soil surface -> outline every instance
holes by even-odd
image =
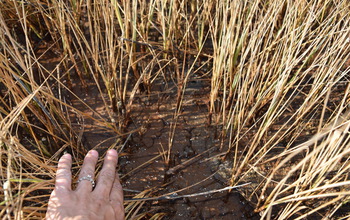
[[[178,89],[175,83],[171,80],[165,82],[161,79],[152,85],[152,94],[140,93],[134,100],[130,114],[130,121],[127,129],[119,159],[121,180],[125,191],[125,199],[129,202],[141,192],[148,191],[143,197],[150,198],[142,207],[139,213],[148,213],[150,217],[156,213],[163,213],[166,219],[259,219],[253,208],[240,194],[236,189],[231,190],[224,190],[214,193],[210,191],[219,190],[227,187],[230,177],[223,168],[222,158],[226,149],[220,145],[220,140],[217,133],[218,128],[214,126],[209,126],[208,111],[208,98],[210,91],[210,81],[194,75],[187,84],[180,109],[176,115],[177,105]],[[82,144],[89,149],[94,148],[103,152],[118,141],[115,133],[99,127],[94,120],[88,118],[87,115],[96,117],[96,113],[107,120],[108,116],[102,97],[93,82],[86,84],[90,85],[87,90],[82,89],[78,80],[73,83],[73,91],[78,97],[69,96],[74,107],[85,113],[84,117],[76,113],[74,123],[80,131]],[[85,102],[93,111],[87,109],[81,101]],[[171,195],[166,199],[157,198]],[[169,146],[171,146],[171,153],[169,158]],[[207,193],[199,196],[192,194]],[[183,198],[184,195],[191,195],[187,198]]]
[[[76,132],[78,143],[87,150],[95,149],[103,153],[112,146],[116,147],[122,145],[119,161],[120,176],[124,189],[125,201],[130,202],[137,195],[147,190],[148,194],[142,196],[151,199],[145,202],[138,213],[148,213],[149,218],[157,213],[163,213],[165,219],[259,219],[258,213],[254,213],[254,209],[240,194],[236,189],[228,190],[220,190],[230,185],[228,181],[230,177],[222,160],[226,147],[221,144],[218,133],[219,127],[209,126],[208,109],[208,103],[210,91],[210,80],[194,74],[187,82],[180,109],[178,109],[178,86],[173,79],[158,78],[152,85],[150,94],[138,91],[129,114],[130,121],[125,129],[126,134],[123,140],[111,130],[100,125],[101,118],[107,121],[111,118],[108,114],[109,100],[107,96],[101,94],[93,79],[86,79],[87,88],[83,88],[79,78],[72,69],[70,83],[65,76],[61,81],[67,88],[58,85],[52,77],[48,80],[52,82],[52,90],[68,104],[74,107],[77,111],[70,109],[70,122]],[[44,44],[37,52],[46,54],[41,63],[49,70],[54,69],[61,59],[46,49]],[[200,193],[206,193],[203,195],[194,195]],[[158,197],[170,196],[164,199]],[[103,94],[107,92],[102,88]],[[220,192],[211,192],[216,190]]]
[[[171,83],[157,83],[151,96],[144,95],[139,97],[134,104],[131,117],[134,121],[129,125],[129,130],[142,129],[133,134],[129,142],[129,147],[124,150],[131,155],[120,158],[120,165],[123,174],[122,178],[125,189],[129,189],[142,191],[148,189],[152,192],[152,196],[176,193],[176,195],[187,195],[221,189],[227,186],[227,181],[221,181],[218,174],[223,149],[219,150],[220,146],[220,141],[217,136],[217,128],[208,126],[208,111],[207,102],[210,91],[210,82],[199,77],[193,77],[188,83],[182,100],[183,104],[178,115],[174,117],[177,107],[177,86]],[[154,212],[161,210],[167,214],[168,219],[259,219],[254,217],[253,208],[234,189],[230,192],[226,190],[218,193],[210,193],[203,196],[155,201],[149,201]],[[169,164],[165,164],[169,145],[171,145],[171,152]],[[126,199],[133,194],[126,193]]]
[[[161,77],[152,85],[150,94],[139,91],[134,99],[129,116],[130,120],[125,130],[126,135],[121,142],[114,132],[101,128],[94,120],[82,115],[76,118],[76,126],[80,129],[82,145],[89,149],[94,148],[103,152],[110,146],[122,145],[119,162],[120,174],[127,203],[135,201],[135,197],[146,198],[138,213],[145,213],[150,217],[157,213],[161,213],[168,219],[259,219],[259,215],[244,197],[251,195],[253,188],[264,178],[256,173],[267,174],[270,164],[266,164],[267,167],[259,167],[259,172],[253,172],[247,176],[246,181],[252,183],[238,189],[228,190],[212,193],[213,190],[219,190],[228,186],[232,174],[229,169],[233,165],[224,159],[227,143],[222,143],[218,133],[220,128],[210,125],[208,115],[208,102],[210,90],[210,80],[195,74],[187,82],[180,109],[178,106],[178,88],[174,80]],[[74,106],[85,114],[96,117],[98,115],[108,120],[108,114],[102,98],[109,99],[101,96],[94,82],[87,83],[89,86],[87,90],[81,88],[78,84],[79,80],[73,83],[73,92],[78,95],[79,99],[71,97],[71,101]],[[302,142],[310,138],[315,126],[311,126],[309,132],[300,137],[297,141]],[[341,94],[344,89],[345,85],[340,85],[335,90],[335,94]],[[295,99],[292,107],[297,108],[300,97]],[[281,119],[282,123],[290,115],[286,114]],[[89,106],[90,110],[83,105],[81,100]],[[192,195],[200,193],[208,193],[204,195]],[[335,102],[338,97],[331,97]],[[276,130],[281,129],[277,123]],[[281,176],[285,170],[281,169]]]

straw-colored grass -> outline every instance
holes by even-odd
[[[187,0],[77,1],[73,0],[59,1],[34,0],[22,1],[5,0],[0,2],[0,214],[3,219],[41,219],[44,215],[48,198],[53,181],[57,160],[63,151],[70,151],[77,162],[73,167],[76,171],[87,150],[79,126],[84,127],[84,121],[77,125],[73,118],[87,119],[95,126],[107,132],[115,133],[115,144],[105,147],[121,149],[123,140],[129,135],[127,127],[131,120],[132,106],[137,94],[152,94],[155,81],[170,78],[177,84],[177,104],[170,127],[169,142],[160,155],[168,165],[172,152],[173,140],[181,110],[185,90],[189,77],[201,70],[204,79],[209,79],[211,83],[208,105],[208,116],[212,125],[216,125],[221,132],[222,144],[229,144],[225,159],[232,164],[232,185],[248,182],[256,175],[259,182],[252,184],[252,189],[243,194],[255,207],[263,219],[302,219],[308,216],[340,217],[337,211],[349,202],[349,136],[350,120],[349,112],[350,8],[350,2],[345,0],[305,0],[201,1]],[[95,88],[104,107],[104,114],[95,111],[81,95],[91,87]],[[142,208],[145,202],[138,201],[126,204],[126,217],[131,218],[143,218]],[[152,191],[145,191],[136,197],[148,197]],[[152,219],[164,218],[166,213],[157,213]],[[66,95],[73,97],[75,104],[68,102]]]

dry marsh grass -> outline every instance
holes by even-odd
[[[231,162],[231,185],[249,182],[253,177],[260,182],[252,184],[252,189],[242,193],[255,207],[262,219],[302,219],[311,216],[346,219],[350,214],[342,207],[349,207],[349,139],[350,117],[349,113],[350,31],[350,2],[345,0],[249,1],[170,0],[96,1],[41,1],[35,0],[21,1],[5,0],[0,2],[0,214],[2,219],[39,219],[44,216],[49,193],[52,186],[57,160],[63,151],[70,151],[77,162],[73,167],[76,172],[88,148],[77,125],[85,126],[84,120],[88,120],[97,128],[115,135],[112,145],[105,147],[121,149],[125,140],[131,132],[127,128],[130,122],[133,103],[138,95],[152,95],[155,82],[172,80],[176,85],[178,93],[168,144],[160,155],[169,165],[177,119],[181,114],[185,90],[191,74],[199,74],[204,79],[210,80],[211,89],[207,103],[209,123],[220,130],[223,148],[227,153],[224,159]],[[126,204],[127,218],[140,218],[161,219],[167,214],[160,212],[151,217],[142,212],[145,202],[138,201]],[[92,87],[96,89],[96,95],[104,107],[103,114],[92,108],[88,97],[79,96]],[[150,191],[144,190],[136,198],[151,196]],[[76,104],[69,102],[68,96],[75,100]]]

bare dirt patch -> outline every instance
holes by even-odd
[[[220,182],[215,176],[211,159],[220,159],[220,141],[218,137],[216,128],[208,125],[207,101],[210,90],[209,81],[199,78],[190,79],[186,89],[180,114],[175,118],[174,114],[176,110],[177,87],[170,83],[158,85],[158,90],[149,95],[140,96],[135,103],[132,116],[133,120],[128,129],[140,129],[138,133],[134,133],[125,151],[129,151],[130,156],[120,158],[122,173],[131,173],[122,178],[126,189],[130,189],[142,191],[148,189],[155,191],[160,195],[175,192],[179,195],[185,195],[219,189],[227,186],[227,182]],[[182,199],[163,201],[151,201],[153,209],[158,208],[165,211],[171,219],[181,219],[185,218],[198,219],[244,219],[253,217],[253,209],[234,189],[232,192],[224,191],[219,193]],[[165,164],[164,156],[158,157],[167,150],[171,139],[172,143],[170,165]]]
[[[208,97],[210,90],[210,81],[199,76],[195,76],[188,81],[183,98],[180,113],[176,115],[178,89],[176,84],[171,80],[165,82],[162,78],[152,86],[152,93],[148,94],[140,92],[134,100],[130,116],[130,121],[122,141],[115,133],[99,127],[88,115],[96,117],[96,115],[84,105],[86,104],[102,117],[108,118],[102,98],[96,87],[91,83],[87,90],[83,89],[74,80],[72,90],[77,96],[69,95],[72,105],[84,113],[84,115],[73,113],[72,122],[76,127],[83,145],[88,149],[93,148],[103,152],[116,142],[124,146],[120,155],[120,175],[125,191],[125,197],[127,201],[143,191],[150,191],[143,197],[154,198],[164,195],[187,195],[221,189],[228,186],[228,179],[224,180],[218,172],[220,172],[223,152],[228,149],[220,148],[220,141],[217,127],[209,126],[208,111]],[[247,201],[235,189],[231,191],[225,190],[220,192],[187,198],[169,199],[152,199],[141,207],[140,213],[149,213],[150,216],[160,212],[165,214],[167,219],[258,219],[257,215]],[[167,165],[167,152],[172,141],[169,163]]]

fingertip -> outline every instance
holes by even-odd
[[[118,156],[118,154],[116,150],[114,149],[109,149],[107,152],[108,155],[114,156]]]
[[[95,150],[90,150],[87,155],[93,156],[94,157],[98,157],[98,152]]]
[[[63,154],[59,160],[59,162],[61,162],[65,160],[67,160],[71,161],[72,157],[71,154],[67,153],[64,154],[64,156]]]

